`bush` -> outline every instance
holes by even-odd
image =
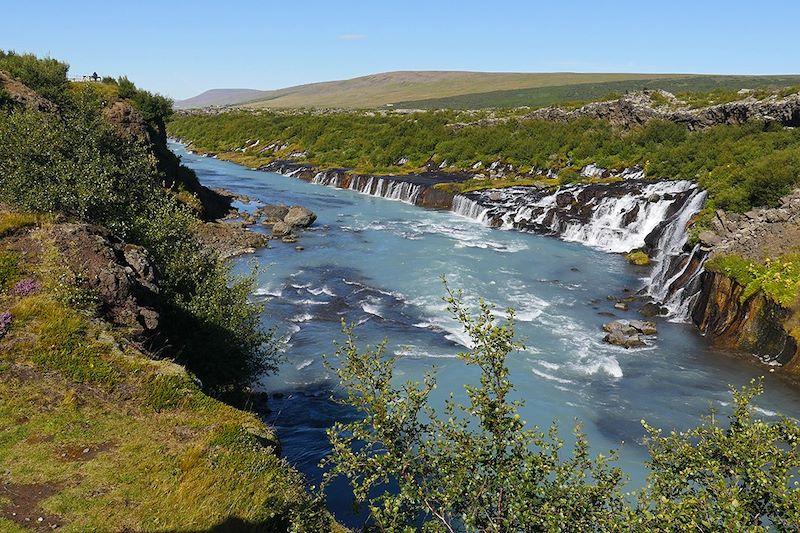
[[[101,109],[102,101],[94,91],[77,91],[70,93],[71,102],[58,114],[19,109],[0,113],[0,199],[16,208],[37,213],[60,212],[72,218],[105,226],[126,241],[146,247],[153,255],[162,274],[161,291],[165,312],[163,323],[171,354],[197,373],[209,389],[222,391],[248,383],[253,373],[272,368],[275,354],[270,334],[260,328],[260,308],[248,300],[252,279],[230,279],[228,271],[216,254],[200,244],[194,233],[198,221],[192,212],[158,185],[170,179],[160,173],[152,154],[135,139],[121,137],[105,118]],[[142,102],[154,102],[151,117],[158,122],[167,111],[165,102],[122,81],[119,95],[130,95]],[[172,179],[194,177],[189,170]],[[171,161],[170,169],[180,172],[177,160]],[[165,144],[155,148],[167,153]]]
[[[674,432],[664,436],[661,431],[643,423],[650,436],[644,442],[650,454],[648,465],[651,470],[647,487],[640,493],[638,511],[631,522],[650,531],[796,531],[800,520],[800,500],[798,492],[797,473],[800,466],[800,428],[795,421],[785,418],[772,424],[752,418],[752,398],[763,392],[763,385],[754,382],[738,391],[733,391],[735,409],[728,417],[727,428],[720,425],[720,417],[710,416],[702,425],[684,432]]]
[[[337,351],[338,375],[347,394],[344,400],[364,417],[352,423],[337,423],[328,432],[333,451],[325,463],[332,465],[325,479],[344,474],[351,483],[357,503],[366,503],[380,531],[409,531],[420,528],[426,531],[588,531],[613,529],[621,518],[625,503],[618,489],[623,477],[619,469],[610,467],[606,456],[591,457],[585,437],[577,427],[575,434],[576,443],[571,455],[562,459],[563,442],[558,437],[555,424],[546,435],[535,428],[529,430],[517,412],[523,402],[510,399],[513,391],[505,358],[520,345],[515,339],[513,310],[508,310],[508,322],[496,324],[494,308],[482,301],[475,317],[461,303],[460,295],[448,292],[449,311],[462,323],[475,348],[458,356],[466,363],[481,370],[480,385],[465,385],[469,405],[447,401],[442,417],[434,411],[427,398],[436,385],[435,375],[427,374],[422,383],[409,381],[397,387],[392,384],[397,357],[384,357],[385,344],[360,352],[350,327],[344,327],[345,341]]]
[[[69,83],[67,79],[68,65],[64,63],[51,58],[39,58],[32,54],[18,54],[13,51],[6,51],[0,50],[0,68],[20,80],[27,86],[53,102],[60,105],[65,103],[67,99],[66,93]]]
[[[800,468],[800,427],[795,420],[784,418],[774,423],[753,419],[751,403],[764,390],[759,382],[732,392],[735,406],[724,427],[715,412],[697,428],[665,435],[642,420],[647,436],[645,444],[650,454],[648,484],[629,498],[620,494],[623,474],[602,456],[591,459],[584,436],[576,430],[576,444],[571,457],[561,457],[562,442],[554,425],[546,436],[537,429],[528,429],[517,413],[522,402],[508,399],[514,388],[508,380],[507,355],[519,345],[514,341],[513,310],[507,310],[508,322],[496,324],[494,310],[482,301],[477,317],[462,306],[459,296],[449,293],[449,308],[468,333],[475,347],[459,358],[480,370],[480,385],[464,385],[470,403],[464,407],[449,399],[441,417],[428,402],[436,381],[431,373],[421,382],[396,383],[394,369],[398,357],[385,357],[385,344],[359,351],[351,328],[344,327],[345,341],[337,348],[338,375],[345,392],[344,400],[363,416],[353,423],[338,423],[328,432],[333,450],[325,462],[333,467],[326,475],[326,483],[339,474],[349,478],[357,503],[367,503],[372,523],[381,531],[787,531],[795,531],[800,519],[800,492],[797,473]]]

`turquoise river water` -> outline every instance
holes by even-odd
[[[800,417],[800,396],[796,389],[742,357],[714,351],[692,325],[661,320],[657,339],[646,349],[627,350],[602,343],[601,325],[611,319],[599,313],[613,312],[621,318],[639,318],[613,309],[606,297],[641,288],[646,273],[627,264],[621,256],[544,236],[492,229],[447,211],[426,210],[399,202],[309,183],[279,174],[252,171],[228,162],[196,156],[175,143],[171,147],[208,187],[221,187],[263,203],[301,204],[319,215],[315,225],[299,237],[303,252],[280,242],[236,261],[236,268],[245,269],[254,261],[261,265],[254,298],[265,303],[264,324],[287,336],[286,357],[278,375],[262,377],[260,384],[273,395],[267,420],[278,430],[286,458],[314,483],[320,482],[319,460],[328,452],[325,428],[352,414],[331,400],[335,385],[322,363],[322,354],[332,354],[342,318],[355,323],[361,341],[374,343],[388,337],[390,350],[404,354],[399,366],[402,377],[417,378],[435,365],[438,369],[437,402],[452,391],[460,395],[464,383],[475,381],[476,375],[455,356],[466,347],[463,332],[444,310],[442,274],[454,288],[463,288],[468,303],[482,297],[502,308],[510,306],[517,310],[518,333],[526,348],[510,357],[509,363],[517,393],[526,403],[521,413],[528,423],[546,427],[556,418],[566,439],[576,419],[581,421],[595,452],[620,449],[619,463],[630,476],[629,488],[640,486],[645,478],[642,419],[665,429],[692,427],[711,407],[725,412],[730,400],[728,384],[739,385],[766,373],[766,394],[756,401],[761,415],[769,419],[779,413]],[[357,522],[345,484],[328,491],[331,510],[347,525]]]

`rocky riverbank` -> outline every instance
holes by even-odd
[[[743,284],[755,276],[759,267],[771,262],[780,261],[800,251],[800,189],[782,198],[779,207],[768,209],[756,209],[743,214],[727,214],[721,211],[716,211],[704,230],[699,233],[699,244],[708,266],[699,275],[695,301],[690,314],[692,322],[716,344],[725,348],[749,352],[766,363],[781,366],[794,377],[800,377],[800,356],[798,303],[793,298],[780,302],[761,289],[754,290]],[[795,282],[784,273],[778,271],[771,275],[772,281],[791,291]],[[743,265],[744,271],[733,270],[728,264]]]

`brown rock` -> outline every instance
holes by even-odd
[[[283,237],[287,235],[291,234],[292,229],[290,225],[284,222],[276,222],[272,227],[272,234],[273,238]]]
[[[317,216],[310,210],[301,206],[292,206],[288,211],[283,220],[287,225],[294,227],[308,227],[316,220]]]

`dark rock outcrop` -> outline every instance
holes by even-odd
[[[764,362],[782,364],[792,374],[800,377],[800,366],[797,340],[790,333],[792,312],[771,301],[763,293],[758,292],[746,299],[742,299],[744,288],[728,277],[719,273],[706,271],[701,274],[702,287],[691,315],[692,322],[718,346],[727,349],[752,353]]]
[[[30,110],[46,112],[54,112],[56,108],[54,104],[34,91],[29,88],[21,82],[4,71],[0,70],[0,90],[3,90],[10,97],[11,101],[18,105],[26,108]]]
[[[752,98],[696,109],[668,106],[655,106],[651,98],[655,92],[676,103],[672,95],[663,91],[644,91],[629,93],[616,100],[590,103],[576,110],[568,111],[558,107],[549,107],[533,111],[525,117],[531,119],[557,121],[567,121],[583,117],[587,117],[606,120],[618,127],[629,128],[655,119],[666,120],[685,125],[692,130],[723,124],[741,124],[752,121],[763,121],[776,122],[782,125],[795,127],[800,125],[800,93],[783,98],[772,96],[762,100]]]
[[[49,227],[47,235],[63,259],[63,265],[71,273],[78,286],[96,297],[100,312],[116,325],[126,327],[135,337],[153,333],[158,329],[160,320],[159,289],[158,284],[159,274],[149,253],[143,248],[125,243],[102,227],[85,224],[62,223]]]

